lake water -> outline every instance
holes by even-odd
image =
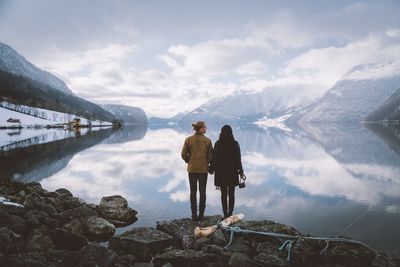
[[[393,127],[353,125],[319,125],[309,126],[304,130],[283,131],[275,129],[263,129],[248,125],[233,126],[235,136],[241,145],[243,166],[248,179],[246,188],[236,190],[236,213],[244,213],[247,220],[267,219],[291,225],[303,233],[329,237],[342,235],[365,242],[377,249],[400,255],[400,232],[398,227],[400,222],[400,129]],[[130,206],[138,211],[138,221],[133,225],[117,231],[121,232],[132,226],[155,226],[156,221],[190,216],[189,186],[185,164],[179,156],[184,139],[191,134],[191,130],[178,127],[140,127],[128,126],[121,130],[108,129],[71,136],[61,140],[55,138],[53,142],[33,144],[29,146],[0,151],[0,173],[21,181],[38,181],[46,190],[55,190],[61,187],[67,188],[75,195],[89,202],[98,204],[102,196],[118,194],[126,197]],[[206,215],[221,214],[220,194],[213,185],[213,176],[208,176]],[[220,125],[209,125],[208,135],[214,142],[218,137]]]

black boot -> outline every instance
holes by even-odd
[[[200,207],[199,211],[199,215],[197,219],[200,221],[203,221],[204,219],[204,215],[205,207]]]
[[[192,213],[191,218],[193,221],[197,221],[198,220],[197,213],[197,208],[193,208],[192,206]]]

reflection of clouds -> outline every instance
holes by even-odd
[[[315,234],[325,234],[338,233],[354,219],[354,214],[365,208],[365,203],[379,211],[376,216],[385,218],[378,225],[385,228],[386,212],[392,216],[400,214],[398,202],[400,195],[400,182],[395,180],[398,176],[400,169],[379,164],[340,164],[322,148],[311,143],[299,135],[286,135],[273,132],[235,129],[235,135],[241,145],[243,165],[248,178],[246,188],[236,190],[235,212],[245,213],[247,219],[270,219],[293,225],[301,230]],[[139,220],[136,225],[154,225],[155,220],[163,220],[189,216],[190,212],[189,196],[190,192],[186,165],[180,157],[180,153],[184,140],[188,133],[180,133],[171,129],[149,130],[142,140],[111,144],[102,143],[76,154],[63,170],[42,181],[43,187],[50,190],[65,187],[71,190],[73,194],[89,202],[98,203],[102,196],[118,194],[128,199],[129,205],[139,211]],[[206,214],[221,214],[220,192],[214,188],[214,177],[209,175],[207,185],[207,203]],[[218,136],[210,132],[213,140]]]
[[[85,199],[97,201],[104,195],[117,194],[125,196],[128,200],[137,201],[143,197],[141,191],[137,190],[133,187],[126,187],[127,183],[131,184],[135,181],[141,180],[156,179],[164,175],[168,175],[172,171],[177,171],[176,177],[186,177],[185,172],[185,165],[180,159],[171,155],[179,155],[184,136],[176,132],[169,129],[165,129],[157,131],[151,131],[140,141],[134,141],[121,144],[101,144],[84,151],[74,156],[71,160],[67,167],[60,172],[42,181],[43,185],[47,188],[52,189],[56,189],[59,187],[67,187],[75,194]],[[168,179],[164,182],[170,182]]]
[[[299,188],[303,191],[312,195],[335,196],[343,196],[350,200],[366,202],[372,204],[376,204],[380,199],[380,195],[393,195],[396,191],[398,197],[400,190],[400,185],[386,182],[378,183],[380,182],[375,180],[363,180],[355,178],[350,174],[332,158],[327,155],[317,151],[310,155],[304,155],[304,159],[270,158],[265,156],[260,153],[248,153],[242,158],[246,165],[252,165],[254,169],[263,168],[272,168],[279,172],[285,179],[288,183]]]

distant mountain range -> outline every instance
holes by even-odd
[[[211,100],[185,114],[180,113],[170,118],[151,118],[149,123],[167,123],[176,122],[187,123],[199,120],[203,120],[214,123],[258,122],[262,123],[268,122],[272,125],[276,124],[275,121],[293,126],[299,124],[333,122],[358,122],[366,120],[381,121],[389,121],[400,120],[400,59],[389,62],[359,65],[352,69],[328,91],[307,85],[275,86],[268,87],[261,91],[252,93],[242,92]]]
[[[290,117],[290,115],[306,107],[323,94],[322,90],[314,86],[304,85],[292,85],[288,86],[271,86],[259,92],[250,93],[246,92],[241,92],[228,96],[215,99],[208,102],[197,108],[185,115],[179,114],[172,118],[178,121],[194,121],[199,120],[227,122],[248,121],[256,121],[263,118],[278,118],[284,116]]]
[[[109,104],[101,106],[103,107],[103,108],[113,114],[115,118],[119,120],[123,120],[125,124],[139,124],[143,125],[148,123],[147,117],[145,113],[142,109],[135,107],[128,106],[122,105]]]
[[[128,107],[124,106],[110,106],[111,112],[96,104],[79,97],[72,92],[62,80],[49,73],[38,68],[27,60],[12,48],[6,44],[0,43],[0,99],[14,104],[23,105],[57,111],[70,114],[74,114],[92,120],[101,120],[110,122],[116,119],[116,117],[121,118],[120,114],[124,114]],[[139,120],[143,120],[144,111],[138,108],[132,107],[128,116],[123,117],[129,120],[134,120],[134,117]],[[122,110],[118,111],[119,107]]]
[[[400,86],[400,60],[390,62],[375,64],[360,65],[355,67],[329,90],[324,96],[302,111],[302,115],[299,119],[299,123],[303,124],[325,122],[358,122],[371,119],[368,115],[378,109],[382,103],[390,97]],[[380,118],[385,118],[384,109],[379,110]]]

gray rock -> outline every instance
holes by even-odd
[[[217,229],[214,233],[211,240],[214,245],[223,246],[225,246],[227,243],[226,239],[221,229]]]
[[[109,248],[118,252],[119,253],[125,252],[136,256],[141,259],[148,260],[152,254],[153,255],[174,244],[174,239],[169,235],[156,229],[143,227],[138,227],[124,233],[120,235],[112,237],[109,243]]]
[[[93,240],[102,241],[109,240],[114,234],[116,229],[114,225],[110,223],[106,220],[102,218],[94,217],[90,217],[86,220],[85,227],[86,233],[89,238],[89,239]]]
[[[46,222],[47,219],[49,219],[49,215],[45,212],[43,211],[33,210],[29,210],[24,216],[25,219],[27,224],[28,225],[32,227],[38,227]]]
[[[115,196],[110,196],[102,197],[99,207],[104,207],[114,209],[122,208],[126,208],[128,207],[128,203],[126,199],[119,195],[113,195]]]
[[[201,267],[209,265],[223,266],[226,265],[226,260],[214,254],[206,253],[202,251],[188,250],[169,249],[157,255],[154,259],[154,263],[158,266],[166,263],[170,263],[175,267],[186,266],[197,267]]]
[[[0,230],[0,251],[5,254],[8,254],[17,253],[21,251],[23,247],[23,241],[20,235],[12,231],[5,227],[1,227]]]
[[[66,251],[62,250],[52,250],[54,251],[42,252],[32,252],[9,255],[7,261],[7,266],[35,267],[56,267],[79,266],[79,251],[73,252]]]
[[[25,250],[28,251],[44,251],[53,250],[55,247],[53,242],[50,236],[45,234],[41,231],[37,229],[35,229],[30,235],[26,241]]]
[[[132,209],[128,207],[128,203],[126,199],[118,195],[113,196],[103,197],[98,207],[98,211],[101,217],[105,218],[111,223],[118,227],[121,226],[125,226],[131,224],[137,220],[136,215],[137,211]]]
[[[211,242],[212,241],[208,238],[202,237],[203,238],[198,238],[194,240],[192,247],[192,249],[197,250],[202,250],[203,245],[206,244],[210,244]]]
[[[66,195],[72,197],[73,195],[68,189],[62,188],[60,188],[54,191],[61,195]]]
[[[117,257],[114,263],[114,267],[128,267],[133,266],[133,264],[137,262],[138,258],[133,255],[129,254],[123,254],[125,255],[121,255],[117,256]]]
[[[40,210],[45,203],[42,197],[38,194],[34,192],[30,193],[25,197],[25,200],[23,204],[26,208],[31,209],[38,209]]]
[[[253,258],[257,263],[263,266],[287,266],[290,264],[288,263],[285,257],[279,257],[279,256],[275,254],[271,254],[265,253],[264,252],[257,255]]]
[[[71,209],[80,207],[84,205],[85,203],[82,199],[75,197],[70,197],[66,195],[63,195],[57,199],[61,201],[61,202],[63,209]]]
[[[49,215],[51,216],[55,214],[56,212],[57,214],[57,212],[56,208],[52,205],[47,203],[45,203],[42,207],[41,209]]]
[[[52,237],[53,241],[57,248],[71,251],[74,250],[79,250],[84,246],[88,244],[87,238],[79,234],[71,232],[67,230],[61,228],[57,228],[52,232]]]
[[[238,267],[246,267],[261,266],[258,264],[247,255],[247,254],[239,252],[234,252],[236,253],[233,253],[229,260],[228,264],[229,266]]]
[[[103,247],[98,244],[92,243],[87,245],[80,250],[80,262],[81,266],[99,266],[104,267],[113,266],[113,264],[116,258],[117,258],[117,254],[113,251],[104,247]]]
[[[251,250],[251,242],[248,240],[247,240],[245,236],[242,236],[236,235],[233,242],[232,243],[227,249],[233,253],[235,252],[239,252],[247,254],[249,254]]]
[[[224,253],[224,249],[223,247],[211,244],[204,244],[202,248],[202,251],[215,254],[222,255]]]
[[[157,222],[157,229],[167,233],[172,236],[176,238],[181,242],[185,236],[193,236],[195,227],[199,226],[200,227],[205,227],[217,224],[221,217],[222,216],[217,215],[213,216],[206,216],[204,221],[193,221],[188,218],[180,219],[169,221]]]
[[[27,229],[27,225],[26,221],[23,217],[16,215],[10,214],[5,211],[0,209],[0,227],[6,227],[15,232],[22,235],[26,234]]]
[[[63,228],[72,232],[83,235],[85,234],[85,219],[77,218],[68,222],[63,225]]]
[[[98,215],[96,213],[96,212],[86,207],[78,207],[76,208],[65,210],[61,213],[53,215],[56,217],[64,221],[65,222],[71,221],[74,219],[82,219]]]

